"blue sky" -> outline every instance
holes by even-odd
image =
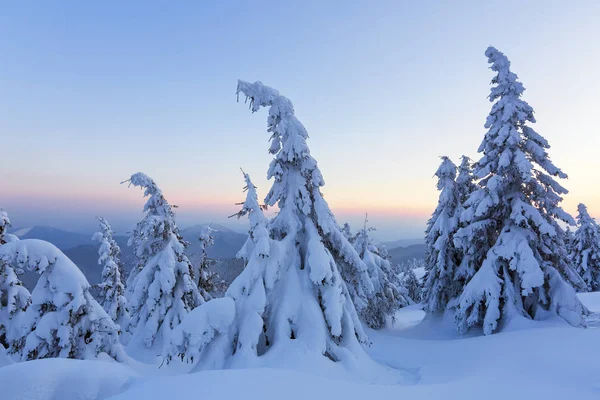
[[[261,80],[290,98],[310,135],[309,145],[327,180],[324,192],[338,219],[357,224],[368,211],[382,238],[420,237],[425,222],[438,200],[433,175],[442,154],[457,159],[463,153],[477,159],[476,150],[485,131],[483,124],[491,106],[487,99],[491,75],[483,53],[489,44],[506,53],[526,88],[525,99],[536,109],[536,129],[550,141],[552,159],[570,175],[565,208],[572,213],[579,201],[587,203],[592,213],[600,216],[600,195],[597,184],[599,134],[596,122],[600,41],[600,2],[528,2],[510,1],[402,2],[303,1],[139,2],[22,1],[5,3],[0,18],[0,130],[4,159],[0,181],[0,206],[9,212],[15,226],[47,224],[75,230],[93,230],[96,215],[105,215],[121,231],[137,220],[142,203],[141,193],[118,183],[140,170],[154,177],[170,201],[180,206],[178,213],[181,226],[210,221],[225,222],[243,196],[240,166],[252,175],[263,196],[269,189],[265,174],[269,161],[265,112],[252,115],[235,97],[236,79]]]

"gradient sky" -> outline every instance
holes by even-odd
[[[438,200],[433,175],[441,155],[479,157],[476,151],[485,131],[483,125],[491,106],[487,98],[491,76],[483,51],[494,44],[512,60],[512,67],[526,86],[525,99],[536,109],[536,130],[550,141],[552,160],[571,177],[563,184],[571,191],[563,205],[571,213],[579,202],[587,203],[591,213],[600,217],[598,108],[600,49],[600,1],[454,1],[450,2],[384,1],[202,1],[187,2],[85,1],[4,2],[0,16],[0,146],[4,160],[0,169],[0,207],[8,211],[15,226],[51,225],[67,229],[93,231],[96,215],[105,215],[119,232],[125,230],[139,218],[143,201],[141,191],[118,184],[139,170],[153,177],[172,203],[179,205],[178,218],[181,227],[210,221],[233,224],[241,231],[246,223],[227,220],[243,198],[240,166],[250,173],[263,196],[270,188],[265,174],[271,157],[267,152],[266,111],[252,115],[235,96],[236,79],[261,80],[291,99],[310,136],[309,145],[325,176],[324,194],[339,220],[358,224],[366,211],[382,239],[418,237]]]

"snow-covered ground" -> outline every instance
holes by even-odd
[[[114,362],[53,359],[13,364],[0,368],[0,398],[8,400],[17,399],[45,400],[54,399],[81,399],[158,400],[182,398],[288,400],[391,398],[416,400],[423,399],[600,399],[600,318],[592,314],[588,329],[573,328],[560,319],[542,322],[512,321],[500,333],[484,337],[475,332],[466,337],[457,335],[449,322],[422,320],[424,313],[414,306],[400,310],[396,326],[385,330],[368,332],[373,343],[369,350],[372,357],[381,363],[400,370],[398,383],[370,378],[366,380],[341,373],[339,369],[318,364],[303,365],[281,360],[277,368],[208,371],[190,374],[182,373],[183,365],[172,364],[159,369],[153,366],[130,360],[125,365]],[[579,295],[591,311],[600,313],[600,293]],[[7,362],[4,355],[0,353],[0,363]]]

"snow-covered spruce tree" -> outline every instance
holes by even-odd
[[[120,259],[121,253],[120,248],[113,237],[113,232],[108,222],[102,217],[98,217],[100,230],[93,235],[92,240],[99,242],[100,246],[98,252],[99,256],[98,263],[103,266],[101,277],[101,283],[97,285],[99,292],[98,296],[101,304],[110,317],[117,323],[121,331],[127,328],[129,321],[129,312],[126,298],[125,297],[125,288],[122,279],[123,266]]]
[[[279,213],[267,224],[249,190],[247,207],[255,210],[249,213],[253,244],[245,247],[242,255],[247,258],[247,264],[243,272],[233,282],[227,292],[236,302],[236,314],[230,332],[211,341],[201,358],[198,368],[216,368],[251,365],[267,358],[289,359],[293,356],[310,357],[314,360],[338,360],[343,365],[354,364],[357,368],[370,362],[361,344],[367,341],[348,289],[341,275],[341,269],[348,279],[360,280],[363,284],[360,288],[367,294],[373,290],[366,267],[355,250],[343,235],[320,191],[324,183],[315,159],[311,157],[306,141],[308,135],[304,127],[295,115],[292,103],[276,91],[258,82],[252,83],[238,81],[238,92],[250,99],[251,111],[257,111],[262,107],[269,107],[268,130],[271,134],[270,153],[275,155],[268,172],[268,178],[274,178],[273,185],[265,201],[268,206],[279,205]]]
[[[192,265],[184,252],[188,244],[183,239],[175,222],[175,217],[172,207],[163,196],[162,192],[151,178],[142,173],[135,173],[127,182],[144,190],[144,196],[149,198],[144,206],[145,216],[135,227],[129,242],[138,258],[137,272],[131,282],[132,288],[129,300],[129,308],[131,316],[130,330],[134,340],[143,340],[145,347],[151,347],[159,337],[163,341],[170,331],[178,325],[189,311],[205,302],[192,279]]]
[[[438,178],[437,188],[440,192],[438,204],[432,216],[428,222],[426,232],[426,274],[424,282],[424,294],[423,298],[424,308],[428,313],[440,314],[445,312],[450,302],[458,296],[462,289],[461,281],[455,279],[455,273],[461,260],[453,242],[453,238],[458,226],[458,220],[460,212],[460,194],[455,181],[457,169],[455,164],[447,157],[442,157],[442,162],[435,174]]]
[[[367,267],[374,289],[373,293],[368,298],[368,305],[359,312],[360,319],[373,329],[379,329],[385,326],[388,317],[394,321],[395,312],[400,308],[410,304],[407,291],[403,286],[399,276],[392,265],[386,254],[381,254],[380,249],[373,244],[369,234],[369,232],[376,229],[367,226],[368,221],[366,217],[364,225],[355,236],[353,242],[354,247]],[[386,249],[383,250],[387,253]]]
[[[200,258],[197,264],[193,269],[193,278],[194,282],[198,287],[201,295],[202,295],[206,301],[212,298],[211,294],[215,289],[215,281],[217,278],[213,272],[209,271],[210,263],[207,253],[207,248],[214,245],[214,238],[212,232],[214,232],[210,225],[202,227],[198,240],[200,241]]]
[[[587,208],[583,203],[578,205],[577,225],[578,227],[573,237],[571,255],[572,261],[575,268],[586,284],[588,291],[596,291],[600,290],[600,227],[594,219],[589,214]]]
[[[568,178],[565,174],[551,162],[546,150],[550,147],[547,141],[527,124],[535,122],[532,108],[521,98],[524,88],[510,68],[507,56],[490,46],[485,53],[495,75],[489,99],[494,103],[485,124],[488,130],[479,148],[482,158],[476,163],[474,174],[481,186],[466,201],[461,220],[465,225],[455,234],[455,241],[465,252],[474,271],[460,298],[456,321],[461,332],[472,326],[482,326],[485,335],[497,331],[499,322],[516,315],[534,319],[542,318],[546,314],[558,314],[574,325],[582,325],[585,309],[577,298],[574,290],[565,279],[575,281],[577,276],[565,256],[563,235],[556,219],[573,224],[572,217],[560,208],[561,195],[568,192],[553,177]]]
[[[101,306],[96,301],[89,292],[90,285],[78,267],[53,245],[41,240],[29,239],[8,243],[0,247],[0,260],[4,263],[12,264],[19,268],[37,272],[40,276],[32,294],[32,304],[14,320],[15,331],[19,331],[20,337],[12,340],[10,352],[19,354],[23,360],[60,357],[65,358],[87,359],[94,358],[103,351],[118,361],[124,361],[125,355],[119,341],[117,327]]]

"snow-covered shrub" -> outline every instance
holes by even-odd
[[[594,219],[589,214],[587,208],[584,204],[579,204],[578,208],[577,223],[578,227],[572,239],[571,246],[571,259],[577,271],[585,282],[587,291],[596,291],[600,290],[600,227]]]
[[[394,319],[395,312],[400,308],[409,304],[408,292],[404,287],[397,272],[388,258],[386,247],[378,247],[373,244],[369,234],[374,228],[367,227],[367,221],[365,218],[365,223],[362,229],[360,229],[356,235],[352,236],[352,243],[361,258],[367,267],[370,278],[374,288],[373,292],[368,296],[368,302],[367,306],[359,311],[360,318],[370,327],[374,329],[379,329],[384,327],[388,318]]]
[[[149,198],[144,207],[145,215],[142,221],[137,224],[132,233],[129,243],[134,249],[138,262],[132,277],[128,282],[132,286],[129,299],[129,306],[131,317],[130,329],[133,335],[133,340],[143,340],[145,347],[151,347],[159,337],[164,341],[172,329],[179,325],[187,313],[205,301],[192,279],[192,266],[184,251],[188,244],[184,241],[175,222],[175,217],[172,207],[163,196],[162,192],[151,178],[142,173],[136,173],[128,180],[129,184],[144,189],[144,196]]]
[[[462,291],[463,281],[456,277],[458,266],[461,260],[458,252],[453,243],[453,239],[457,229],[461,206],[459,190],[455,180],[457,171],[456,165],[447,157],[442,157],[442,162],[435,174],[438,178],[437,188],[440,192],[438,204],[432,216],[428,222],[426,232],[426,275],[424,285],[423,297],[424,309],[429,313],[444,313],[449,305]]]
[[[19,268],[37,272],[40,276],[32,294],[32,304],[14,320],[14,329],[22,335],[11,343],[11,352],[20,354],[23,360],[58,357],[84,359],[94,358],[103,352],[120,361],[124,359],[124,352],[119,342],[117,327],[104,310],[89,293],[90,285],[77,266],[70,261],[60,250],[50,243],[40,240],[29,239],[10,243],[0,246],[0,262],[13,264]]]
[[[103,217],[98,217],[100,230],[93,235],[92,239],[100,243],[98,252],[99,256],[98,263],[103,266],[101,278],[101,283],[97,285],[99,292],[98,296],[100,303],[109,315],[118,325],[121,331],[127,328],[129,321],[129,312],[126,298],[125,297],[125,288],[122,280],[123,274],[123,266],[120,258],[121,252],[120,248],[113,237],[113,232],[108,222]]]
[[[234,301],[229,296],[224,298],[214,299],[207,302],[188,313],[181,324],[174,329],[169,337],[170,345],[167,351],[167,359],[170,361],[173,357],[178,357],[183,361],[193,363],[199,360],[204,349],[210,342],[220,335],[226,334],[234,320],[236,311]]]
[[[565,174],[551,162],[547,152],[550,143],[528,125],[535,122],[532,107],[521,99],[524,88],[510,68],[507,56],[490,46],[485,53],[495,75],[489,99],[494,103],[485,124],[488,130],[479,148],[483,156],[475,165],[474,174],[480,186],[467,200],[460,219],[463,225],[455,235],[455,244],[463,250],[471,278],[461,295],[458,304],[457,322],[459,330],[464,331],[473,326],[482,326],[485,334],[496,332],[500,319],[514,315],[535,319],[549,312],[560,315],[573,325],[583,325],[585,309],[576,297],[575,291],[566,280],[578,285],[578,276],[567,259],[562,231],[556,220],[572,224],[574,219],[560,208],[561,196],[568,192],[554,178],[568,178]]]

